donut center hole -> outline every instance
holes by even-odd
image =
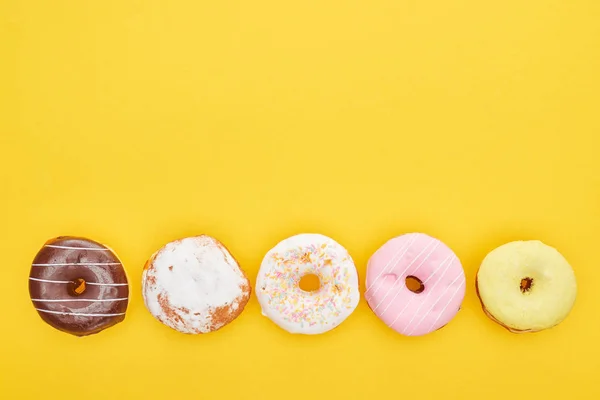
[[[300,289],[307,292],[312,292],[316,291],[320,288],[321,284],[320,280],[318,276],[314,274],[306,274],[300,279],[299,284]]]
[[[533,285],[533,279],[528,277],[521,279],[520,285],[520,289],[522,293],[525,293],[530,291]]]
[[[76,297],[81,295],[86,291],[87,287],[86,282],[83,278],[78,278],[70,282],[68,286],[69,294]]]
[[[418,294],[423,292],[425,288],[425,287],[422,281],[418,278],[414,276],[407,276],[405,280],[406,287],[412,292]]]

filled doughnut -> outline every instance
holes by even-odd
[[[461,263],[453,251],[442,242],[423,233],[410,233],[391,239],[376,251],[368,261],[365,296],[372,311],[388,326],[397,332],[409,336],[424,335],[439,329],[449,323],[459,310],[465,294],[465,275]]]
[[[575,302],[577,291],[577,285],[574,272],[566,259],[555,249],[539,241],[516,241],[500,246],[488,254],[483,261],[477,275],[477,291],[486,315],[502,326],[515,333],[536,332],[553,327],[563,321],[570,312]]]
[[[231,322],[241,314],[250,297],[251,289],[249,280],[234,258],[221,242],[206,235],[177,240],[167,244],[153,255],[146,264],[143,274],[142,291],[145,305],[151,314],[158,320],[167,326],[180,332],[188,334],[198,334],[216,331]]]
[[[122,264],[114,252],[106,246],[91,240],[77,237],[58,237],[47,242],[35,257],[30,271],[29,282],[30,296],[35,308],[43,320],[56,329],[77,336],[84,336],[97,333],[124,320],[128,304],[129,292],[128,280]]]
[[[258,276],[256,293],[262,309],[262,313],[282,328],[292,333],[309,334],[318,334],[326,332],[340,325],[356,308],[360,297],[357,271],[350,255],[343,247],[332,239],[319,234],[301,234],[282,241],[266,254],[261,265]],[[319,289],[312,291],[303,290],[300,286],[301,278],[309,275],[317,276],[319,283]]]

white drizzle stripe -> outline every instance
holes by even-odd
[[[48,280],[30,277],[29,279],[35,281],[47,283],[56,283],[63,284],[74,283],[71,281],[66,281]],[[87,282],[84,284],[88,285],[99,286],[128,286],[128,283],[115,283],[111,284],[107,283],[99,283]]]
[[[397,265],[412,246],[416,240],[416,233],[408,245],[404,248],[404,252],[396,258],[396,256],[400,253],[401,249],[395,254],[381,271],[371,286],[374,286],[384,272],[388,273],[396,267]],[[369,294],[371,299],[383,285],[383,280],[381,280],[380,285],[376,288],[374,292]],[[392,268],[388,268],[392,263],[394,264]]]
[[[80,299],[75,298],[71,299],[31,299],[32,301],[41,302],[103,302],[124,301],[129,299],[127,298],[104,299]]]
[[[58,266],[116,266],[121,265],[121,263],[113,262],[109,263],[66,263],[44,264],[32,264],[33,267]]]
[[[445,275],[452,265],[453,260],[454,261],[455,257],[452,257],[451,262],[448,263],[442,274],[431,288],[427,294],[425,298],[421,303],[413,315],[413,316],[401,333],[405,333],[411,325],[414,320],[419,313],[419,312],[425,303],[426,304],[429,297],[434,293],[433,289],[440,283]],[[434,276],[435,273],[430,276]],[[423,282],[424,284],[427,280]]]
[[[436,241],[436,245],[430,252],[422,261],[413,272],[414,273],[419,270],[419,269],[429,258],[437,248],[438,246],[441,242],[440,241]],[[386,312],[400,293],[401,289],[400,289],[388,304],[381,314],[382,316]],[[444,265],[448,259],[452,256],[448,256],[447,258],[442,261],[441,265]],[[414,298],[415,297],[412,297],[407,304],[407,305],[411,303]],[[405,270],[402,275],[407,271]],[[401,283],[401,280],[397,280],[400,281]],[[395,284],[397,283],[396,281]]]
[[[421,319],[408,334],[409,335],[413,333],[420,325],[424,320],[431,312],[436,305],[437,305],[452,286],[462,275],[460,273],[444,291],[437,300],[423,316]],[[452,300],[456,294],[462,286],[464,282],[461,282],[461,283],[457,289],[456,289],[448,303],[444,308],[445,311],[445,309]],[[438,315],[438,319],[443,314]],[[437,323],[437,318],[436,321]],[[435,326],[435,321],[434,324]]]
[[[432,250],[430,254],[428,254],[427,258],[424,259],[417,267],[412,273],[415,274],[421,267],[430,256],[437,248],[441,243],[439,240],[435,240],[436,244],[436,245],[433,250]],[[448,259],[444,260],[445,261]]]
[[[409,248],[416,239],[416,234],[414,234],[414,236],[410,238],[407,242],[400,247],[390,260],[373,281],[373,282],[366,290],[367,293],[376,283],[381,275],[386,271],[390,264],[394,261],[401,251],[402,251]]]
[[[102,314],[91,314],[83,313],[63,312],[53,311],[41,309],[36,308],[37,311],[47,313],[61,315],[79,316],[98,317],[103,317],[116,316],[125,315],[125,313]]]
[[[463,280],[450,299],[438,315],[438,316],[431,326],[430,329],[431,330],[435,325],[444,313],[448,306],[449,306],[456,295],[460,290],[465,283],[465,281]]]
[[[45,247],[52,248],[60,249],[73,250],[77,250],[96,251],[110,251],[109,249],[99,248],[78,247],[63,246],[57,245],[56,245],[45,245]]]
[[[423,249],[408,265],[402,273],[396,277],[399,278],[403,276],[408,270],[421,256],[429,247],[433,242],[436,245],[429,252],[422,261],[419,267],[430,257],[437,248],[440,242],[432,239]],[[398,281],[402,279],[397,279],[382,299],[373,310],[373,311],[377,310],[387,297],[397,285]]]
[[[412,303],[416,297],[417,296],[412,296],[410,300],[406,303],[405,307],[400,311],[392,323],[387,326],[391,327],[400,317],[404,312]],[[441,262],[439,267],[438,268],[438,269],[445,265],[450,259],[450,263],[453,257],[453,255],[449,255]],[[383,311],[381,315],[383,315],[387,310],[391,304],[395,301],[396,297],[400,294],[400,291],[398,291],[395,296],[390,302],[384,311]]]
[[[435,276],[435,272],[437,272],[437,270],[429,276],[424,282],[423,280],[423,285],[433,278]],[[452,261],[454,261],[455,256],[454,255]],[[439,267],[438,268],[439,270]]]

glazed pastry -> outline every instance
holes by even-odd
[[[32,302],[42,319],[54,328],[78,336],[84,336],[97,333],[124,320],[128,304],[129,290],[127,277],[121,262],[113,251],[104,245],[88,239],[73,237],[58,237],[47,242],[34,259],[29,278],[29,289]]]
[[[257,280],[257,296],[262,309],[262,313],[282,328],[292,333],[309,334],[318,334],[326,332],[340,325],[356,308],[360,297],[357,271],[351,257],[343,247],[332,239],[318,234],[301,234],[282,241],[267,253],[261,265]],[[305,291],[299,287],[301,279],[308,275],[317,275],[321,287],[313,291]]]
[[[154,317],[164,324],[182,333],[191,334],[207,333],[218,330],[238,317],[249,300],[251,290],[249,281],[234,258],[221,242],[207,235],[194,236],[169,243],[153,255],[147,263],[143,272],[142,291],[146,307]]]
[[[555,326],[565,319],[573,307],[577,291],[577,287],[574,271],[565,258],[555,249],[539,241],[516,241],[501,246],[489,253],[482,263],[477,275],[477,289],[484,311],[491,319],[515,333],[536,332]]]
[[[409,336],[424,335],[437,330],[449,323],[459,310],[465,294],[465,275],[461,263],[453,251],[440,241],[422,233],[410,233],[391,239],[375,252],[368,262],[366,281],[367,289],[365,295],[370,308],[385,324],[397,332]]]

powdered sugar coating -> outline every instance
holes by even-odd
[[[391,239],[373,254],[368,263],[366,282],[367,288],[365,296],[369,305],[376,315],[395,331],[408,336],[417,336],[427,334],[444,326],[455,316],[459,309],[465,294],[465,276],[461,263],[451,249],[440,241],[423,233],[411,233]],[[414,293],[407,288],[405,281],[408,276],[414,276],[424,284],[423,293]]]
[[[180,332],[194,334],[215,331],[235,319],[241,312],[249,299],[250,291],[249,281],[229,251],[217,240],[209,236],[204,235],[179,240],[169,243],[156,253],[148,262],[143,274],[142,291],[146,307],[154,317],[166,325]]]
[[[313,334],[323,333],[337,327],[352,313],[358,304],[360,296],[357,271],[350,255],[343,247],[332,239],[319,234],[300,234],[284,240],[267,253],[262,263],[257,280],[257,295],[263,313],[282,328],[292,333]],[[315,274],[320,278],[321,286],[316,292],[306,292],[299,288],[300,279],[306,274]]]

